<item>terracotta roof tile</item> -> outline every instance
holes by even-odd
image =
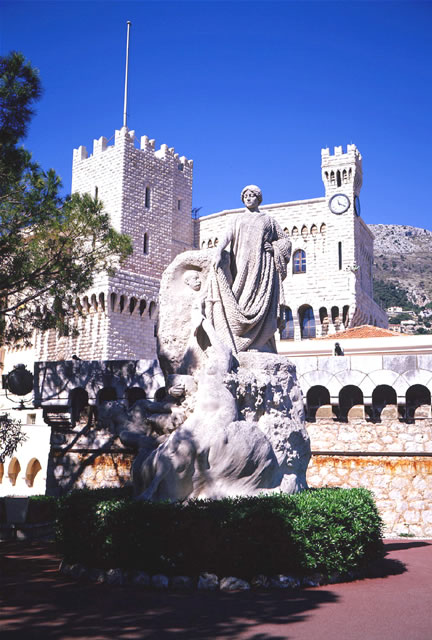
[[[342,332],[337,333],[325,336],[317,339],[322,340],[330,340],[337,341],[343,339],[359,338],[390,337],[400,336],[403,334],[386,329],[369,325],[363,325],[351,328]]]

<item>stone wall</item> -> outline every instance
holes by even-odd
[[[311,487],[365,487],[372,491],[385,524],[385,535],[409,534],[422,537],[432,537],[432,419],[419,419],[412,422],[404,422],[390,419],[377,423],[361,420],[343,422],[319,419],[308,423],[308,432],[311,439],[312,459],[308,469],[308,482]]]
[[[143,136],[137,149],[134,132],[125,127],[115,132],[114,144],[110,145],[104,136],[94,142],[91,156],[83,145],[73,152],[72,191],[97,195],[109,214],[111,223],[117,230],[130,236],[134,250],[113,276],[99,275],[91,289],[77,301],[83,314],[75,319],[79,335],[64,337],[53,331],[36,336],[36,360],[70,359],[75,353],[83,360],[137,358],[153,358],[156,352],[155,329],[157,317],[159,287],[161,274],[178,253],[194,247],[194,225],[191,215],[193,161],[181,156],[165,144],[156,150],[155,141]]]

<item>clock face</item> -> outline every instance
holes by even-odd
[[[348,197],[344,194],[336,194],[329,200],[329,207],[331,211],[335,214],[341,214],[348,210],[350,205],[350,201]]]
[[[354,202],[354,206],[355,212],[357,216],[360,216],[361,209],[360,206],[360,201],[359,196],[355,196]]]

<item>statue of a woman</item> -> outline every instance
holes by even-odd
[[[262,199],[261,190],[253,184],[243,188],[241,196],[247,211],[236,215],[217,247],[212,269],[210,270],[205,308],[206,317],[210,320],[219,336],[236,353],[252,349],[261,351],[276,352],[274,336],[277,326],[280,305],[283,301],[282,282],[286,275],[286,265],[290,258],[291,242],[273,218],[259,210]],[[230,244],[229,261],[224,249]]]

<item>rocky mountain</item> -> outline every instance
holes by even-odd
[[[432,302],[432,232],[428,230],[405,225],[379,225],[368,225],[375,237],[374,248],[374,266],[375,296],[377,300],[379,290],[387,289],[391,299],[391,290],[396,293],[394,305],[398,305],[397,298],[403,300],[405,294],[411,307],[423,307]]]

